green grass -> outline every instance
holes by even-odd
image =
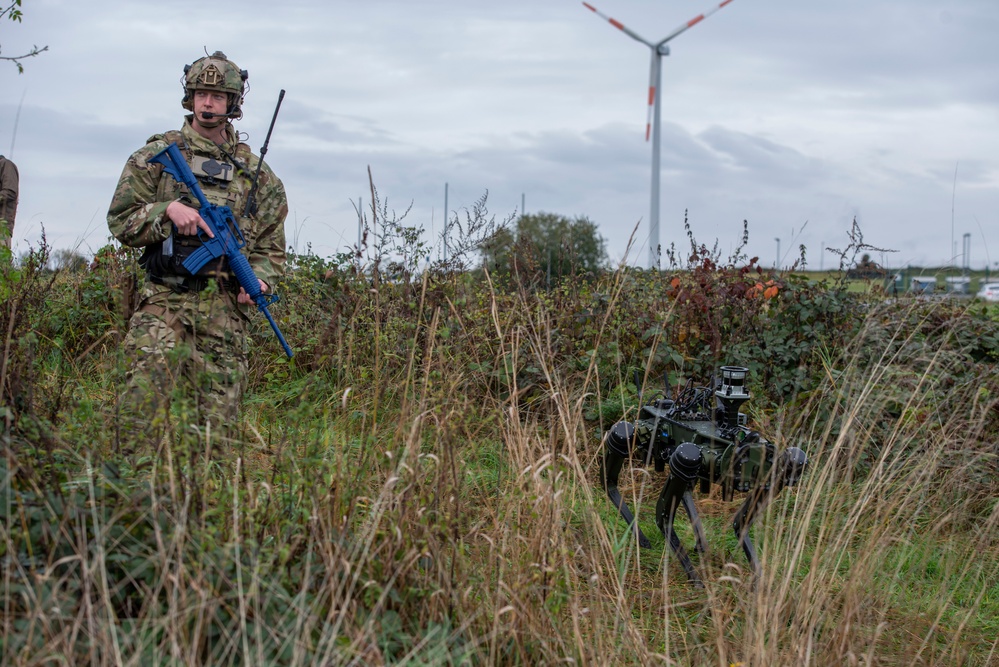
[[[686,293],[668,277],[618,274],[543,295],[491,292],[486,284],[386,285],[378,295],[361,282],[331,291],[323,280],[299,272],[283,288],[282,327],[299,354],[291,364],[261,350],[274,341],[261,337],[237,438],[204,457],[211,436],[169,423],[160,456],[135,462],[115,451],[115,395],[124,371],[113,345],[93,345],[104,334],[79,331],[51,355],[54,331],[30,337],[53,306],[44,284],[21,277],[1,310],[10,382],[5,384],[0,567],[3,613],[0,654],[2,664],[429,664],[780,664],[987,665],[999,655],[999,512],[996,466],[996,322],[980,310],[951,304],[854,302],[849,294],[783,282],[778,297],[750,298],[737,270],[693,273],[711,284]],[[764,572],[755,586],[730,525],[738,504],[696,494],[709,544],[708,554],[694,556],[706,588],[690,587],[652,519],[665,474],[626,472],[621,491],[643,495],[639,519],[654,548],[641,551],[598,485],[599,433],[627,407],[601,403],[647,363],[650,379],[742,358],[755,365],[752,411],[759,430],[779,445],[801,444],[812,461],[802,484],[780,496],[752,528]],[[743,357],[718,359],[710,349],[715,332]],[[91,278],[69,276],[52,288],[63,298]],[[812,331],[804,357],[796,339]],[[680,522],[681,537],[692,548],[691,531]]]

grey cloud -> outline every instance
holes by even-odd
[[[728,167],[738,171],[759,176],[765,174],[768,181],[772,183],[778,183],[783,187],[800,187],[807,184],[814,184],[829,174],[821,168],[818,161],[803,154],[795,149],[780,145],[769,139],[723,128],[718,126],[714,126],[699,135],[699,139],[718,154]]]
[[[50,238],[72,243],[90,224],[93,244],[105,238],[101,217],[126,156],[150,134],[180,125],[180,70],[205,48],[221,48],[251,72],[245,117],[238,125],[258,151],[280,88],[288,92],[267,158],[285,183],[293,206],[289,232],[331,253],[357,232],[351,201],[368,196],[367,165],[381,191],[401,208],[413,201],[412,220],[429,227],[440,222],[444,182],[450,183],[450,208],[469,205],[488,188],[492,210],[507,213],[526,195],[528,209],[590,215],[619,254],[635,223],[648,218],[651,146],[643,141],[648,51],[575,3],[370,0],[363,3],[283,2],[275,19],[273,2],[247,0],[217,25],[190,24],[178,35],[156,4],[107,0],[96,14],[86,3],[39,0],[26,9],[26,22],[4,35],[4,46],[48,42],[51,51],[31,61],[24,77],[0,67],[0,149],[6,150],[17,98],[27,91],[15,154],[24,174],[20,243],[44,219]],[[662,242],[680,241],[685,210],[700,237],[738,238],[743,217],[750,219],[752,252],[769,257],[775,235],[790,247],[791,229],[810,221],[800,239],[814,245],[838,243],[856,213],[875,235],[898,240],[911,256],[935,257],[949,244],[953,164],[960,162],[955,219],[958,234],[981,230],[998,254],[999,147],[990,128],[999,104],[993,73],[999,60],[992,42],[999,26],[999,6],[992,0],[843,0],[836,3],[736,2],[676,40],[665,62],[662,161]],[[600,0],[598,7],[653,39],[712,5],[701,1]],[[195,0],[176,0],[172,13],[199,9]]]

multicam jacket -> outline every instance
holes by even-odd
[[[17,166],[0,154],[0,219],[6,220],[12,229],[14,222],[18,200],[19,178]]]
[[[255,210],[247,217],[242,217],[259,161],[246,144],[238,143],[234,130],[228,126],[229,140],[223,146],[229,155],[225,154],[217,144],[195,132],[189,115],[182,129],[152,136],[145,145],[130,156],[123,170],[108,213],[108,228],[120,242],[130,247],[143,247],[165,240],[170,234],[172,224],[166,214],[168,204],[178,199],[197,209],[198,201],[187,192],[187,188],[163,172],[162,165],[147,162],[171,143],[176,143],[195,173],[200,172],[191,164],[209,158],[225,168],[222,173],[232,170],[232,181],[227,183],[223,178],[199,178],[199,184],[209,203],[231,207],[247,243],[242,252],[248,259],[256,275],[273,289],[277,281],[283,274],[286,257],[284,223],[289,211],[284,186],[265,162],[260,171]],[[165,288],[147,282],[142,291],[144,298]]]

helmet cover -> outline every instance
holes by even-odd
[[[193,93],[197,90],[205,90],[223,92],[227,94],[229,100],[227,113],[240,117],[241,113],[239,109],[246,90],[247,71],[240,69],[220,51],[216,51],[212,55],[201,58],[184,68],[184,97],[182,101],[183,108],[193,112]]]

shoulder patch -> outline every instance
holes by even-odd
[[[181,132],[177,130],[170,130],[165,132],[155,134],[148,138],[146,143],[149,144],[157,142],[172,143],[179,143],[177,144],[183,146],[183,136]]]

